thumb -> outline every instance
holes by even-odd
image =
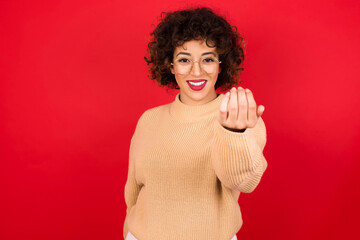
[[[257,111],[257,113],[259,117],[264,113],[265,109],[266,108],[262,105],[259,105]]]

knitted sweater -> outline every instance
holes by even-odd
[[[267,166],[267,162],[263,155],[263,150],[266,143],[266,128],[261,116],[254,128],[248,128],[243,132],[235,132],[225,129],[216,118],[220,108],[220,103],[225,94],[220,94],[217,98],[205,104],[195,106],[182,103],[179,99],[179,92],[172,103],[152,108],[144,112],[139,119],[130,143],[128,177],[125,186],[125,200],[127,207],[123,231],[124,239],[129,231],[139,240],[228,240],[236,234],[242,225],[242,217],[238,200],[240,192],[249,193],[256,188]]]

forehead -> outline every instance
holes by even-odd
[[[180,46],[176,47],[174,53],[175,56],[178,52],[186,52],[191,54],[195,54],[200,53],[200,54],[204,52],[212,52],[216,53],[216,47],[210,47],[206,45],[206,41],[204,40],[193,40],[185,42],[182,46]],[[213,43],[209,42],[209,46],[210,45]]]

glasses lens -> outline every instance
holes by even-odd
[[[214,57],[205,57],[201,59],[199,60],[201,61],[193,61],[192,59],[183,57],[178,59],[177,58],[174,62],[174,66],[175,70],[176,71],[180,74],[187,74],[189,73],[196,63],[200,62],[200,68],[206,72],[209,73],[215,72],[218,67],[219,61]]]

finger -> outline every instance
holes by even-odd
[[[238,118],[238,122],[240,126],[246,126],[247,122],[248,108],[248,104],[245,91],[242,87],[239,87],[238,90],[238,101],[239,111]]]
[[[230,122],[231,127],[235,127],[236,122],[238,113],[238,107],[237,92],[235,87],[233,87],[230,91],[230,98],[228,107],[229,115],[227,120],[229,124]]]
[[[249,108],[248,113],[248,122],[252,127],[256,124],[257,118],[257,106],[254,97],[252,93],[249,89],[246,89],[246,95],[248,103]]]
[[[228,111],[227,112],[228,104],[229,100],[230,92],[227,92],[223,98],[221,103],[220,106],[219,119],[220,123],[224,123],[227,119],[227,115]]]
[[[257,114],[259,118],[264,112],[265,110],[265,107],[262,105],[259,105],[257,110]]]

